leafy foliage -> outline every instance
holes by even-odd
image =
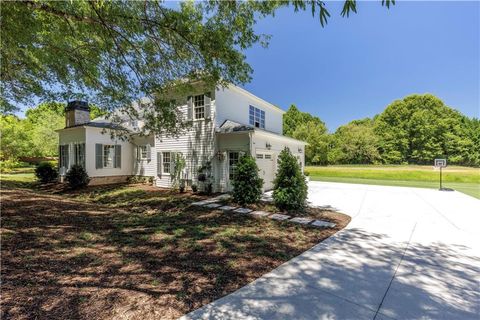
[[[422,95],[410,95],[401,100],[397,100],[392,103],[381,113],[370,119],[355,120],[338,128],[334,134],[328,134],[325,126],[321,120],[298,110],[294,105],[284,114],[284,134],[307,142],[305,158],[307,164],[368,164],[375,163],[398,164],[432,164],[434,158],[446,157],[451,164],[456,164],[474,166],[480,166],[480,121],[475,118],[470,118],[447,106],[438,98],[429,94]]]
[[[81,165],[75,164],[70,169],[66,174],[66,180],[72,189],[76,189],[87,186],[90,180],[90,179],[84,168]]]
[[[274,186],[273,197],[275,205],[282,210],[301,210],[305,207],[307,195],[307,185],[305,177],[302,172],[299,164],[297,160],[293,155],[288,148],[286,148],[280,152],[278,159],[279,159],[279,163],[276,177],[274,181]]]
[[[401,100],[394,101],[379,115],[375,119],[375,131],[379,139],[379,150],[384,163],[403,163],[426,164],[432,163],[434,158],[447,157],[451,163],[463,164],[468,163],[472,165],[470,153],[475,154],[473,141],[468,138],[466,122],[470,122],[467,118],[454,109],[448,107],[438,98],[429,94],[423,95],[410,95]]]
[[[47,183],[52,182],[56,180],[58,176],[58,173],[55,167],[49,162],[41,162],[35,169],[35,175],[37,178],[41,183]]]
[[[279,8],[291,6],[296,11],[311,10],[313,16],[318,16],[322,27],[330,16],[324,1],[231,1],[213,0],[206,2],[182,2],[174,6],[160,1],[40,1],[1,1],[2,36],[1,41],[1,61],[9,61],[1,64],[0,77],[0,107],[3,112],[12,112],[21,104],[28,105],[33,99],[66,101],[74,98],[87,100],[98,105],[104,110],[123,109],[132,116],[138,113],[130,103],[144,97],[150,98],[151,104],[142,106],[147,118],[146,128],[159,132],[175,133],[179,127],[175,109],[161,95],[173,87],[181,91],[189,85],[179,79],[203,80],[210,88],[217,84],[249,82],[252,69],[246,61],[244,50],[258,44],[267,46],[269,37],[255,32],[254,27],[257,20],[267,16],[273,16]],[[356,11],[356,1],[349,0],[342,12],[343,16]],[[389,8],[391,1],[381,3]]]
[[[239,159],[234,175],[233,186],[233,191],[232,193],[234,201],[242,205],[255,203],[259,201],[262,193],[263,179],[260,178],[258,174],[259,169],[254,158],[249,155],[242,155]]]
[[[183,186],[184,188],[184,182],[182,179],[182,174],[186,166],[186,161],[184,156],[180,153],[174,153],[172,171],[170,177],[172,183],[172,187],[173,189],[177,189]]]
[[[333,136],[333,141],[329,156],[332,163],[351,164],[369,164],[378,162],[381,159],[377,147],[378,143],[378,139],[373,130],[373,124],[372,120],[367,118],[368,119],[353,121],[346,125],[339,127]]]
[[[55,130],[63,128],[65,124],[64,111],[66,104],[55,102],[47,102],[37,105],[36,107],[27,109],[25,113],[26,119],[21,119],[13,115],[0,115],[0,130],[2,137],[2,143],[0,147],[2,159],[17,159],[21,157],[49,157],[58,155],[58,134]],[[94,105],[90,105],[91,112],[90,113],[91,119],[104,115],[104,112]]]

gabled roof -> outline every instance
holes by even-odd
[[[243,132],[241,131],[254,131],[254,128],[250,126],[241,124],[237,122],[230,120],[226,119],[220,126],[217,130],[218,133]]]
[[[231,133],[248,132],[254,132],[260,134],[265,134],[279,139],[283,139],[303,144],[308,146],[308,143],[289,137],[273,132],[257,128],[247,125],[241,124],[237,122],[226,119],[215,132],[225,134]]]

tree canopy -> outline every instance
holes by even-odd
[[[414,94],[393,102],[372,119],[355,120],[338,128],[335,133],[329,135],[323,122],[319,119],[300,111],[293,105],[284,116],[284,133],[298,139],[310,143],[306,150],[306,163],[311,164],[364,164],[375,163],[398,164],[431,164],[435,158],[444,157],[448,159],[450,163],[475,166],[480,166],[480,121],[475,118],[466,117],[456,110],[447,106],[438,98],[430,94]]]
[[[0,115],[0,132],[2,140],[0,151],[0,159],[16,159],[20,157],[52,157],[58,155],[58,133],[54,131],[65,127],[65,110],[66,104],[56,102],[40,103],[36,108],[29,108],[25,113],[25,119],[21,119],[14,115]],[[92,119],[105,114],[96,105],[90,105],[91,110],[90,115]]]
[[[324,2],[319,0],[303,1],[232,1],[212,0],[204,2],[188,1],[175,5],[161,1],[37,1],[1,1],[1,62],[0,107],[4,113],[13,111],[20,105],[30,105],[35,98],[41,101],[65,101],[73,99],[85,99],[106,111],[121,109],[136,117],[136,112],[131,103],[143,97],[150,98],[151,103],[143,107],[153,116],[147,116],[146,128],[159,133],[179,131],[179,116],[162,94],[173,88],[179,91],[188,89],[188,84],[183,80],[201,80],[210,85],[230,83],[243,84],[250,80],[252,69],[246,60],[244,50],[257,44],[267,46],[269,37],[255,32],[254,25],[259,18],[273,15],[281,7],[291,7],[296,11],[310,9],[313,16],[317,16],[322,26],[326,24],[330,14]],[[341,15],[346,17],[357,12],[356,0],[345,0]],[[382,4],[388,8],[395,1],[383,0]]]

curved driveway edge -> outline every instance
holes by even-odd
[[[309,182],[309,200],[313,205],[331,207],[352,216],[352,220],[347,227],[333,236],[260,278],[233,293],[188,314],[180,319],[402,319],[480,319],[480,201],[458,192],[444,192],[428,189],[317,182]]]

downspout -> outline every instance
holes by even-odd
[[[252,131],[250,131],[249,134],[249,151],[251,156],[253,157],[253,154],[252,149],[253,151]]]

